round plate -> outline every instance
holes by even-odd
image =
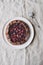
[[[26,47],[32,42],[34,35],[34,30],[32,25],[30,21],[25,18],[21,17],[16,17],[13,19],[9,20],[6,24],[4,28],[4,38],[7,44],[8,44],[14,48],[17,49],[22,49]],[[28,25],[30,29],[30,33],[31,33],[29,38],[28,41],[23,44],[19,45],[13,45],[9,42],[8,41],[6,37],[5,32],[7,25],[12,21],[14,20],[21,20],[27,24],[28,24]]]

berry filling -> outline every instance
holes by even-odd
[[[17,20],[16,19],[16,23],[15,21],[11,22],[8,29],[8,33],[10,41],[15,44],[16,42],[16,46],[18,41],[20,45],[21,44],[22,44],[27,41],[30,35],[30,31],[28,26],[25,22]],[[19,22],[18,23],[18,21],[19,21]],[[12,24],[11,25],[11,23],[12,23]]]

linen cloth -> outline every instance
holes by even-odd
[[[42,5],[43,7],[42,2],[43,1],[39,2],[41,1],[31,0],[0,0],[0,65],[43,65],[43,12]],[[3,29],[5,25],[5,23],[14,18],[15,17],[19,17],[17,16],[22,17],[24,17],[30,21],[33,25],[35,30],[35,35],[33,40],[31,44],[27,47],[23,49],[19,50],[17,50],[10,46],[4,41],[3,36]],[[34,14],[34,18],[32,18],[32,13],[33,11],[35,15]]]

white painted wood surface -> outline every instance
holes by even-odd
[[[43,65],[43,0],[0,0],[0,65]],[[2,30],[5,23],[9,20],[17,16],[18,16],[19,16],[27,18],[29,21],[30,19],[30,22],[34,25],[35,31],[35,36],[33,41],[27,48],[20,50],[16,50],[8,45],[6,45],[8,44],[4,42],[3,37]],[[32,12],[36,13],[35,14],[35,18],[32,19],[31,14],[32,16]]]

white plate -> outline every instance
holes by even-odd
[[[22,49],[26,47],[32,42],[34,35],[34,30],[32,25],[29,20],[25,19],[27,18],[20,17],[16,17],[13,19],[9,20],[6,24],[4,28],[4,36],[6,43],[13,47],[13,48],[18,49]],[[9,42],[8,41],[6,37],[5,32],[6,28],[10,21],[11,22],[13,20],[20,20],[24,21],[27,25],[28,23],[28,25],[30,28],[30,33],[31,33],[29,38],[28,41],[23,44],[19,45],[13,45]]]

